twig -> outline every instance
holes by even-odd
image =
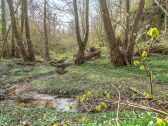
[[[117,90],[118,94],[118,102],[117,111],[116,120],[117,126],[121,126],[119,124],[119,112],[120,108],[121,96],[120,92],[117,87],[113,85],[113,87]]]
[[[121,104],[125,104],[131,107],[137,108],[149,111],[151,111],[162,114],[168,116],[168,113],[154,108],[141,105],[138,105],[134,103],[128,102],[127,103],[123,103]]]
[[[154,0],[155,3],[161,8],[164,13],[168,16],[168,11],[161,5],[160,4],[158,0]]]

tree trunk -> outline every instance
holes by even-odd
[[[28,53],[29,61],[35,61],[35,58],[33,44],[31,38],[29,26],[28,11],[28,9],[27,0],[22,0],[24,1],[24,5],[23,9],[25,9],[21,11],[24,11],[25,19],[25,30],[27,43],[28,49]]]
[[[132,29],[130,35],[130,41],[128,45],[127,49],[126,53],[127,51],[127,59],[130,65],[131,64],[133,63],[133,56],[135,55],[134,52],[134,48],[136,43],[135,42],[137,36],[139,21],[140,23],[141,16],[142,16],[145,3],[145,0],[140,0],[139,5],[139,7],[136,13],[133,24]]]
[[[44,26],[44,40],[45,54],[45,60],[48,61],[50,60],[49,51],[48,39],[48,35],[47,24],[47,0],[45,0],[44,3],[44,22],[43,20]]]
[[[21,10],[20,20],[21,18],[20,27],[20,35],[22,38],[23,40],[23,34],[25,21],[25,0],[21,0],[21,5],[20,12]]]
[[[78,52],[77,57],[75,61],[75,64],[78,65],[85,63],[86,59],[85,61],[85,47],[80,47]]]
[[[15,57],[15,51],[16,53],[15,46],[14,35],[12,31],[11,42],[11,57]]]
[[[84,40],[81,39],[80,28],[79,21],[78,10],[77,5],[77,1],[75,0],[73,0],[74,11],[75,21],[75,27],[77,40],[79,47],[79,49],[77,57],[75,61],[75,64],[78,65],[82,64],[86,61],[85,58],[85,51],[86,45],[88,41],[89,33],[89,0],[86,0],[85,13],[85,29],[82,30],[86,31],[84,33]]]
[[[165,13],[165,36],[167,31],[167,25],[168,17]],[[168,0],[165,0],[166,4],[166,10],[168,13]]]
[[[124,46],[124,50],[126,50],[129,42],[130,37],[129,39],[130,29],[130,1],[129,0],[125,0],[126,16],[126,21],[125,19],[126,26],[125,37]]]
[[[9,7],[11,19],[12,25],[13,34],[14,34],[16,40],[19,47],[19,49],[23,58],[24,61],[28,61],[28,56],[26,52],[25,48],[20,35],[18,31],[17,24],[16,23],[16,19],[14,13],[13,0],[7,0]]]
[[[7,36],[6,23],[6,0],[1,0],[1,12],[2,26],[2,31],[3,43],[2,52],[1,56],[5,58],[9,58],[10,53],[9,49],[9,45],[7,40]]]
[[[110,53],[111,63],[115,66],[121,66],[126,65],[123,54],[121,52],[119,48],[119,44],[116,39],[113,28],[112,27],[111,23],[108,9],[106,0],[99,0],[100,7],[102,19],[103,19],[104,26],[107,39],[108,44],[110,49]]]

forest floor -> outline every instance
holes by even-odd
[[[134,66],[121,67],[117,68],[110,64],[107,56],[107,52],[105,48],[102,48],[102,57],[97,60],[88,62],[84,64],[79,66],[71,65],[66,68],[68,72],[63,75],[58,75],[56,72],[56,68],[49,65],[41,64],[36,64],[35,66],[31,66],[19,65],[15,64],[15,60],[4,60],[0,61],[0,74],[5,72],[0,78],[0,90],[4,90],[9,88],[13,86],[19,85],[23,86],[25,85],[29,85],[32,92],[35,92],[39,94],[44,94],[55,97],[60,98],[69,98],[74,99],[78,96],[87,91],[90,91],[101,88],[108,91],[112,90],[112,84],[121,89],[128,87],[134,88],[143,93],[145,92],[149,92],[150,86],[147,78],[143,71],[140,71],[138,67]],[[0,101],[0,126],[12,126],[16,125],[21,126],[24,121],[28,122],[33,126],[50,126],[56,124],[61,124],[95,126],[99,125],[102,126],[115,125],[116,112],[105,112],[101,113],[93,114],[82,113],[60,112],[55,109],[47,107],[40,107],[36,105],[18,104],[13,104],[10,102]],[[152,70],[155,76],[154,97],[161,100],[168,101],[168,69],[167,65],[168,61],[168,55],[158,55],[156,56],[152,56],[148,58],[149,65]],[[146,126],[150,123],[155,122],[158,115],[150,112],[141,111],[125,111],[119,113],[120,124],[123,126]],[[65,54],[61,54],[62,57]]]

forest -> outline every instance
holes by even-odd
[[[168,0],[0,0],[0,126],[168,126]]]

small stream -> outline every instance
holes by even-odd
[[[2,102],[11,102],[15,104],[19,104],[23,103],[27,105],[43,106],[44,107],[54,108],[58,111],[67,112],[78,112],[80,111],[78,103],[75,99],[69,98],[59,98],[55,96],[45,94],[41,94],[36,92],[33,92],[31,86],[28,84],[24,84],[26,85],[15,85],[8,89],[5,90],[9,93],[7,93],[7,98]],[[69,107],[72,103],[74,107],[72,108]]]

